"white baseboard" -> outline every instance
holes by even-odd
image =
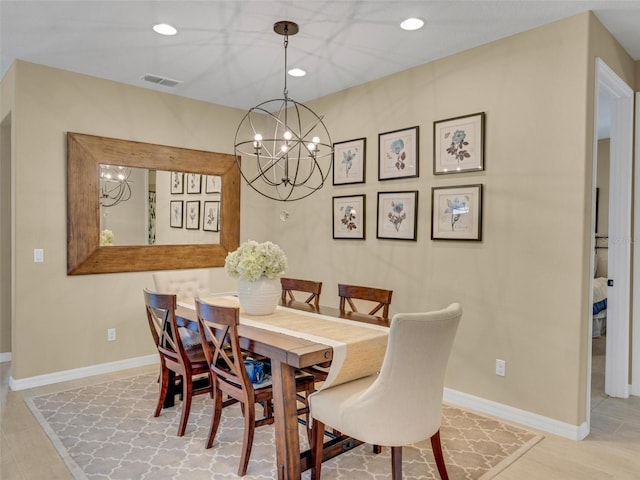
[[[37,387],[51,384],[66,381],[102,374],[143,366],[159,363],[159,358],[157,353],[150,355],[85,367],[19,379],[10,378],[9,383],[9,387],[14,391]]]
[[[502,404],[451,389],[445,387],[443,399],[448,403],[489,415],[508,421],[540,430],[574,440],[583,440],[589,433],[586,422],[577,426]],[[158,363],[158,354],[151,355],[58,372],[16,380],[11,376],[9,385],[12,390],[17,391],[85,377],[113,372]],[[0,361],[10,361],[11,352],[0,354]]]
[[[451,389],[445,388],[444,391],[443,400],[451,404],[493,416],[508,421],[533,428],[567,438],[574,440],[583,440],[589,433],[588,427],[586,422],[578,426],[569,424],[547,417],[512,407]]]

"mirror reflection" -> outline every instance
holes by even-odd
[[[100,232],[100,246],[109,246],[213,244],[220,244],[221,176],[158,170],[125,166],[100,164],[99,174]]]

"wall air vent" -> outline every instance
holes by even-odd
[[[146,74],[141,78],[145,81],[153,83],[159,85],[170,87],[174,87],[179,84],[184,82],[177,80],[171,79],[157,75],[151,74]]]

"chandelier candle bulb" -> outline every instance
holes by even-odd
[[[127,167],[104,164],[100,166],[100,205],[103,207],[109,207],[114,206],[131,198],[131,181],[128,179],[131,174],[131,169]]]

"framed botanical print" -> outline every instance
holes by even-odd
[[[379,134],[378,180],[384,180],[412,177],[418,177],[419,171],[419,126]]]
[[[219,223],[220,201],[204,201],[203,224],[203,230],[215,232],[219,231]]]
[[[365,239],[366,229],[365,215],[366,201],[366,195],[355,195],[351,196],[339,196],[333,197],[332,218],[333,216],[333,239],[357,239],[361,240]]]
[[[213,175],[207,175],[205,182],[205,194],[217,193],[221,193],[221,177]]]
[[[175,200],[170,202],[170,227],[175,228],[183,228],[183,200]]]
[[[366,137],[353,140],[338,142],[333,144],[334,151],[333,156],[333,185],[364,183],[366,170]]]
[[[193,173],[187,173],[185,181],[187,185],[187,194],[201,194],[201,174]]]
[[[185,227],[186,229],[197,230],[199,229],[200,211],[200,201],[187,201],[185,211],[185,220],[186,218]]]
[[[485,112],[472,114],[434,122],[434,175],[484,170],[484,134]]]
[[[482,237],[482,197],[483,187],[481,183],[474,185],[469,185],[442,187],[432,187],[432,212],[431,219],[432,227],[431,240],[463,240],[480,241]]]
[[[418,190],[412,191],[390,192],[378,192],[377,215],[377,238],[382,239],[417,240],[417,222]]]
[[[183,180],[184,176],[182,172],[171,172],[170,178],[171,180],[170,190],[171,194],[180,194],[184,193],[184,187]]]

